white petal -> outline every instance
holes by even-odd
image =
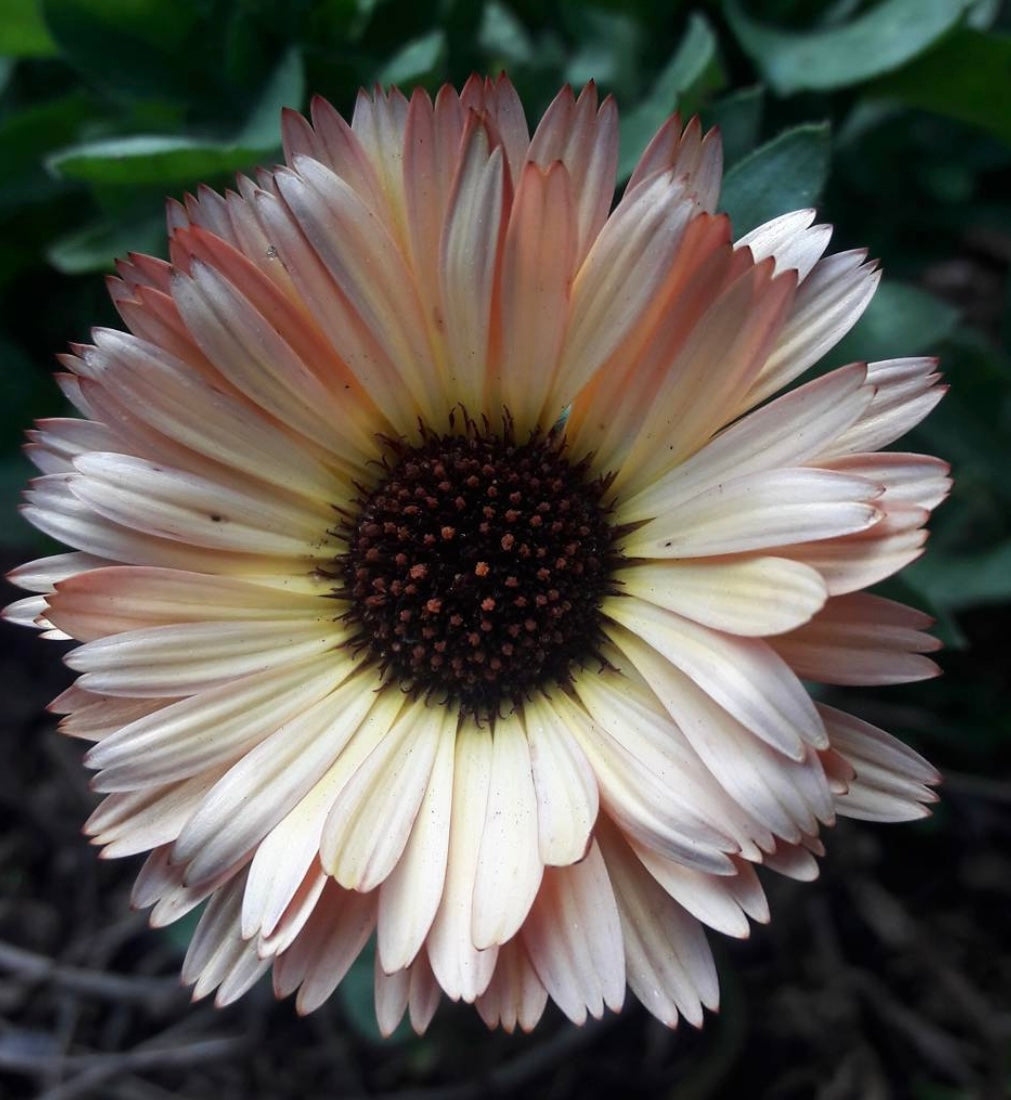
[[[438,737],[438,747],[425,794],[401,860],[379,889],[377,949],[384,969],[388,974],[410,965],[423,945],[442,898],[447,866],[453,798],[457,720],[446,707]]]
[[[881,513],[871,502],[882,495],[882,487],[861,478],[813,469],[781,469],[734,477],[670,509],[632,534],[622,547],[628,556],[684,558],[758,551],[792,543],[832,538],[867,529],[881,518]]]
[[[827,739],[822,723],[806,691],[788,666],[762,641],[738,638],[713,631],[636,599],[623,597],[607,600],[605,614],[654,647],[740,722],[777,750],[796,760],[803,759],[805,743],[817,748],[827,747]]]
[[[645,870],[631,852],[608,831],[603,838],[608,870],[614,883],[623,935],[628,984],[637,997],[650,1012],[668,1026],[676,1026],[679,1013],[695,1026],[702,1026],[703,1006],[716,1009],[719,997],[717,976],[709,946],[699,923],[679,906]]]
[[[593,842],[585,860],[563,868],[547,868],[538,898],[522,931],[523,942],[539,979],[564,1014],[575,1023],[583,1024],[588,1014],[600,1019],[606,1006],[615,1011],[621,1008],[625,993],[625,972],[621,925],[614,893],[599,847]]]
[[[615,577],[625,592],[717,630],[744,636],[759,636],[783,633],[805,623],[823,606],[827,596],[825,583],[815,569],[783,558],[761,557],[694,560],[645,561],[617,571]]]
[[[515,714],[496,722],[492,742],[491,777],[473,892],[472,940],[475,946],[480,949],[502,944],[513,937],[523,922],[537,893],[543,870],[538,847],[538,808],[527,739],[519,717]]]
[[[421,703],[407,708],[395,726],[376,746],[333,800],[322,834],[321,857],[324,866],[344,888],[368,892],[376,888],[392,871],[403,851],[415,822],[427,788],[443,730],[443,717]]]
[[[428,956],[439,984],[450,998],[473,1002],[486,988],[494,970],[497,947],[480,950],[475,945],[473,935],[475,883],[479,864],[481,839],[488,806],[492,777],[493,746],[490,731],[468,724],[457,737],[449,847],[443,897],[427,940]]]
[[[524,706],[524,716],[537,801],[538,841],[541,860],[545,865],[564,865],[577,862],[585,856],[599,808],[599,797],[596,779],[589,761],[547,698],[536,696]]]

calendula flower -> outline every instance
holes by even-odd
[[[781,394],[859,318],[879,278],[860,251],[825,255],[830,233],[808,210],[780,217],[737,240],[717,207],[722,163],[718,136],[672,118],[653,139],[614,205],[619,120],[612,100],[563,89],[532,134],[510,82],[471,79],[461,91],[361,94],[350,125],[325,101],[283,119],[286,166],[169,205],[171,262],[131,255],[109,286],[129,333],[101,329],[64,359],[63,389],[83,418],[41,421],[28,448],[41,469],[24,510],[31,523],[75,549],[16,570],[13,580],[36,593],[7,614],[82,643],[66,659],[80,677],[54,704],[66,733],[95,742],[86,759],[105,798],[86,828],[108,857],[150,851],[134,893],[161,926],[207,901],[183,968],[196,993],[232,1002],[265,970],[304,1013],[323,1003],[374,935],[376,1012],[385,1032],[405,1013],[423,1031],[442,996],[474,1003],[487,1024],[532,1029],[550,998],[574,1022],[621,1007],[627,986],[661,1021],[700,1023],[718,988],[703,925],[738,937],[769,916],[755,864],[803,879],[816,875],[820,830],[839,814],[891,821],[923,815],[937,773],[889,734],[811,699],[802,682],[884,684],[934,675],[924,615],[862,591],[921,554],[926,516],[948,490],[946,465],[923,455],[879,451],[927,414],[940,395],[931,359],[854,363]]]

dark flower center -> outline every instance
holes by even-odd
[[[613,588],[612,573],[619,557],[609,507],[601,504],[609,479],[590,477],[588,460],[569,461],[559,432],[536,434],[526,442],[516,442],[510,422],[496,434],[466,418],[463,425],[443,436],[424,429],[418,446],[387,440],[382,477],[374,488],[363,491],[357,512],[340,529],[349,547],[339,561],[340,595],[350,601],[349,617],[357,626],[354,645],[368,648],[387,679],[414,693],[457,703],[463,712],[490,719],[513,708],[538,688],[568,683],[573,668],[600,656],[600,602]]]

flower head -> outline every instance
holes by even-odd
[[[375,933],[377,1015],[388,1031],[405,1013],[423,1030],[443,994],[473,1003],[490,1026],[533,1028],[550,998],[575,1022],[621,1006],[627,986],[662,1021],[699,1023],[718,995],[703,924],[738,937],[769,915],[754,865],[813,878],[821,828],[840,814],[889,821],[921,816],[937,773],[885,732],[811,699],[801,682],[883,684],[934,675],[924,615],[862,591],[920,555],[926,516],[947,492],[946,466],[931,457],[880,450],[920,420],[941,396],[930,359],[850,364],[780,395],[854,324],[878,282],[863,253],[825,254],[830,233],[808,210],[780,217],[734,242],[727,217],[716,214],[721,165],[719,138],[672,118],[653,139],[614,208],[618,120],[612,100],[563,89],[531,136],[509,81],[470,80],[461,92],[361,94],[350,126],[325,101],[284,119],[286,166],[169,205],[171,262],[131,255],[109,287],[129,332],[102,330],[64,359],[63,389],[83,418],[41,421],[28,448],[41,469],[24,510],[33,524],[75,549],[16,570],[14,580],[35,594],[7,614],[82,643],[66,660],[81,676],[54,704],[66,733],[95,742],[87,757],[104,800],[87,829],[110,857],[150,851],[134,893],[160,926],[207,901],[183,968],[196,993],[231,1002],[271,967],[276,991],[309,1012],[325,1000]]]

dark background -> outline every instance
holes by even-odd
[[[100,862],[79,832],[95,801],[80,763],[81,745],[58,737],[44,704],[70,681],[56,645],[5,625],[0,648],[0,1096],[129,1100],[358,1097],[607,1097],[988,1100],[1011,1095],[1011,822],[1009,649],[1011,578],[1009,287],[1011,252],[1011,12],[994,0],[777,0],[687,4],[666,0],[0,0],[0,564],[7,566],[56,550],[16,517],[16,498],[31,472],[18,448],[33,417],[63,413],[51,376],[53,354],[97,324],[116,323],[101,277],[127,249],[164,254],[163,200],[205,181],[225,187],[235,171],[278,159],[278,110],[319,91],[349,113],[357,86],[378,81],[429,87],[507,68],[533,122],[561,84],[593,78],[620,101],[625,173],[655,127],[676,107],[722,125],[729,164],[724,203],[739,234],[777,213],[814,203],[836,227],[833,249],[868,246],[887,274],[864,320],[819,370],[854,359],[937,353],[953,390],[923,428],[901,445],[950,459],[957,489],[937,515],[929,554],[884,590],[937,616],[945,678],[907,688],[847,693],[845,706],[910,741],[945,771],[942,801],[929,821],[885,828],[846,822],[830,834],[820,882],[806,886],[766,876],[774,920],[741,943],[714,936],[724,1003],[702,1030],[665,1031],[630,1000],[626,1011],[580,1031],[550,1011],[533,1037],[487,1034],[472,1009],[444,1004],[423,1040],[405,1031],[380,1044],[372,1022],[370,962],[357,966],[328,1005],[303,1021],[260,986],[229,1011],[190,1005],[176,978],[189,927],[152,932],[127,903],[138,860]]]

